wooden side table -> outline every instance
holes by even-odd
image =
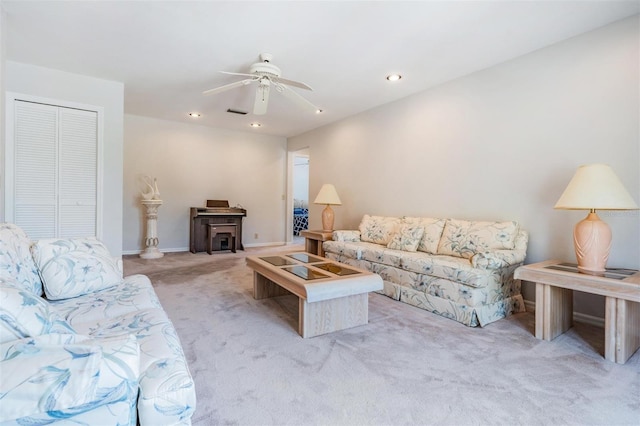
[[[535,282],[536,287],[535,334],[538,339],[551,340],[567,331],[572,326],[573,302],[573,290],[605,296],[605,359],[623,365],[640,346],[640,271],[625,269],[611,269],[600,275],[593,275],[579,272],[575,264],[551,260],[544,262],[522,266],[515,271],[515,278]]]
[[[313,230],[304,230],[300,231],[300,235],[305,237],[305,251],[309,253],[324,257],[324,250],[322,246],[322,242],[332,240],[333,231]]]

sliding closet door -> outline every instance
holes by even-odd
[[[14,100],[14,116],[13,203],[13,222],[25,230],[31,238],[96,236],[97,210],[97,163],[98,159],[97,112],[24,101]]]

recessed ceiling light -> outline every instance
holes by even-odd
[[[317,109],[316,112],[316,114],[320,114],[324,112],[323,111],[322,109]]]
[[[250,126],[256,128],[261,127],[261,124],[260,123],[254,122],[255,123],[251,123]]]
[[[191,112],[193,113],[189,113],[189,117],[190,116],[194,118],[202,117],[201,116],[201,114],[196,112]]]
[[[403,77],[399,74],[391,74],[386,77],[387,80],[392,82],[400,80]]]

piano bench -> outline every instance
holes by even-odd
[[[213,241],[215,237],[219,234],[229,234],[230,240],[230,248],[233,253],[236,253],[236,233],[237,225],[228,223],[218,224],[210,223],[207,227],[207,252],[210,256],[212,253]]]

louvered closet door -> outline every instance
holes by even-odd
[[[24,229],[31,238],[96,236],[97,167],[97,112],[19,101],[15,101],[15,223]]]
[[[59,108],[59,220],[59,237],[65,238],[96,235],[96,217],[97,135],[97,116],[96,112]]]
[[[56,233],[57,201],[57,108],[47,105],[36,104],[27,102],[15,102],[15,219],[15,223],[23,229],[31,239],[35,239],[55,237]]]

